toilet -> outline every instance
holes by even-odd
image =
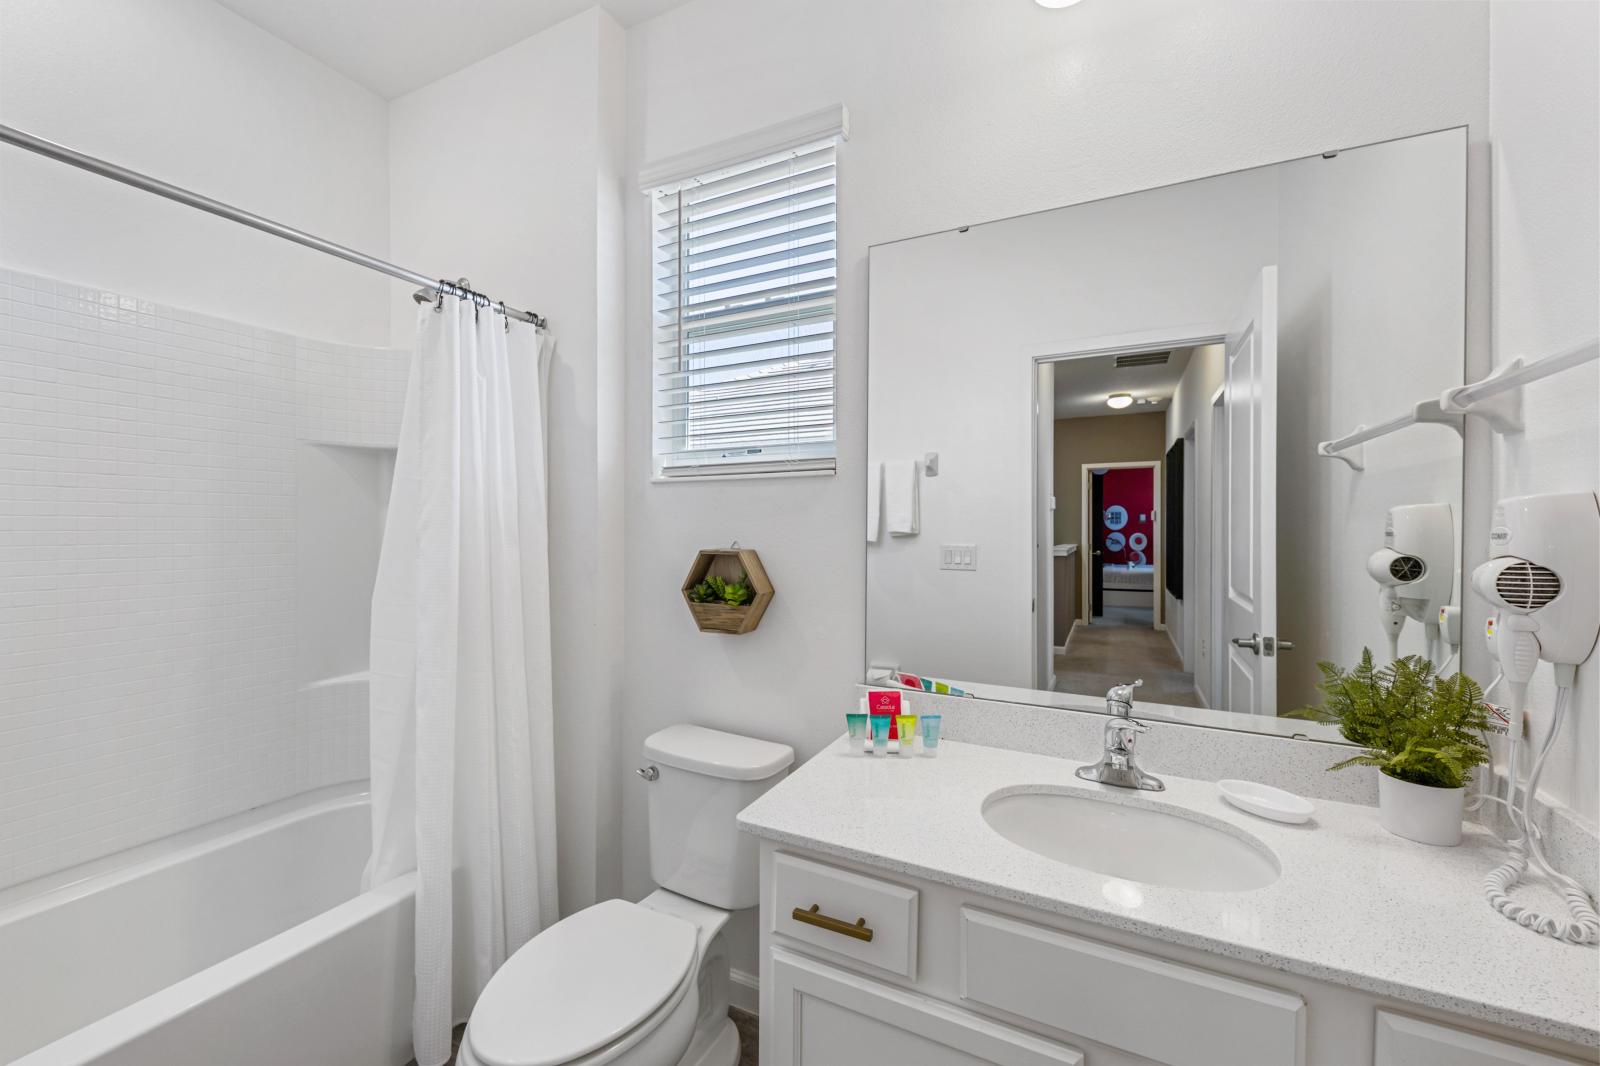
[[[608,899],[562,919],[522,946],[491,978],[471,1013],[456,1061],[464,1066],[734,1066],[739,1056],[739,1037],[729,1017],[729,965],[722,933],[731,912],[758,904],[758,853],[756,841],[738,830],[736,814],[781,779],[795,758],[789,746],[691,725],[673,725],[650,736],[644,743],[645,764],[638,772],[647,783],[651,875],[658,889],[639,903]]]

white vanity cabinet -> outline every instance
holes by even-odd
[[[1564,1066],[1597,1060],[1593,1054],[1569,1045],[1031,908],[765,840],[762,847],[761,1061],[766,1066],[964,1066],[986,1062],[1011,1066],[1149,1066]]]

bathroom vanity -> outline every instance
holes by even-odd
[[[1076,779],[1078,761],[949,741],[938,758],[852,754],[841,738],[740,814],[741,827],[761,839],[761,1060],[765,1066],[932,1066],[989,1063],[1011,1066],[1130,1066],[1153,1063],[1236,1066],[1545,1066],[1596,1061],[1600,1038],[1597,952],[1552,941],[1508,923],[1485,905],[1480,882],[1500,854],[1490,835],[1472,826],[1460,848],[1429,848],[1386,834],[1371,807],[1319,799],[1311,822],[1286,826],[1228,807],[1212,782],[1163,774],[1166,791],[1136,793]]]

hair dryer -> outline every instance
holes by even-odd
[[[1390,661],[1399,657],[1399,639],[1408,619],[1423,623],[1429,661],[1438,662],[1441,609],[1450,605],[1456,585],[1455,552],[1455,529],[1452,510],[1449,504],[1420,504],[1395,507],[1387,513],[1384,546],[1367,559],[1368,574],[1379,584],[1379,621],[1388,642]]]
[[[1497,505],[1490,533],[1492,558],[1474,570],[1473,588],[1495,608],[1486,625],[1486,640],[1511,691],[1511,743],[1505,804],[1518,837],[1509,842],[1509,860],[1486,877],[1485,890],[1492,907],[1522,926],[1556,938],[1581,943],[1600,941],[1600,918],[1585,890],[1573,879],[1555,870],[1545,857],[1533,825],[1532,808],[1543,766],[1558,737],[1579,666],[1591,656],[1600,637],[1600,605],[1594,593],[1600,574],[1600,501],[1593,492],[1525,496],[1506,499]],[[1517,749],[1529,682],[1540,660],[1554,663],[1557,692],[1550,726],[1517,804]],[[1565,919],[1538,914],[1509,895],[1531,862],[1548,877],[1566,900],[1569,916]]]

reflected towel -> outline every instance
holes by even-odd
[[[866,539],[867,543],[875,543],[879,541],[881,525],[881,508],[883,493],[883,463],[869,460],[867,474],[867,518]]]
[[[892,536],[915,536],[920,530],[919,477],[919,462],[915,460],[891,460],[884,463],[884,508],[887,531]]]

